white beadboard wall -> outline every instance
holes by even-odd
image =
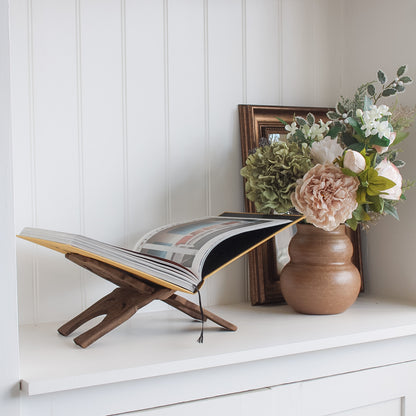
[[[243,197],[237,105],[241,103],[283,105],[332,105],[340,90],[340,59],[332,36],[338,24],[330,17],[339,14],[341,1],[273,0],[11,0],[12,118],[14,157],[15,223],[17,233],[26,225],[80,233],[115,244],[132,247],[139,236],[158,225],[243,208]],[[35,323],[68,319],[112,289],[112,285],[81,270],[58,254],[22,241],[17,241],[19,314],[21,323]],[[248,297],[245,264],[242,259],[211,278],[203,289],[204,303],[208,305],[242,301]]]

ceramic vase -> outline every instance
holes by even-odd
[[[297,312],[307,314],[335,314],[342,313],[354,303],[359,293],[361,285],[361,279],[359,271],[351,261],[353,250],[351,241],[345,232],[345,226],[341,225],[333,231],[326,231],[309,224],[298,224],[296,233],[289,245],[290,262],[284,268],[281,274],[280,279],[282,293],[287,303]]]

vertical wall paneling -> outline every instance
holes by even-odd
[[[167,0],[126,0],[125,7],[125,105],[126,111],[125,122],[127,145],[127,188],[128,196],[127,245],[132,248],[139,238],[148,231],[171,221],[169,173],[170,134],[169,121],[169,111],[168,30]],[[145,309],[160,309],[164,307],[162,303],[154,302]]]
[[[242,47],[242,60],[241,64],[242,70],[242,104],[247,104],[247,0],[241,0],[241,25]]]
[[[337,0],[319,0],[314,2],[313,16],[313,42],[315,46],[313,49],[313,72],[314,76],[313,105],[324,106],[335,106],[336,101],[341,92],[340,83],[343,66],[342,65],[342,59],[344,52],[343,43],[343,38],[342,19],[334,18],[332,16],[344,16],[341,7],[341,1]],[[321,23],[325,20],[325,24]]]
[[[12,156],[10,92],[10,73],[9,12],[9,2],[5,0],[0,0],[0,131],[0,189],[1,193],[0,208],[0,227],[1,231],[0,248],[0,274],[1,278],[0,311],[2,318],[2,336],[0,362],[1,373],[0,382],[0,407],[2,415],[15,416],[20,415],[19,396],[19,353],[17,323],[16,257],[15,252],[13,201]]]
[[[77,126],[76,34],[75,19],[75,4],[73,0],[62,2],[32,0],[29,4],[30,8],[33,105],[33,125],[34,191],[36,208],[35,225],[40,227],[79,232],[79,182]],[[64,319],[73,313],[73,308],[82,306],[79,289],[80,273],[58,253],[51,253],[39,247],[37,257],[38,293],[34,293],[38,299],[39,321]],[[50,311],[56,308],[58,302],[60,306],[58,313],[51,316]]]
[[[168,223],[172,223],[172,199],[170,175],[170,147],[171,149],[170,140],[170,98],[169,94],[170,90],[169,81],[169,39],[168,0],[163,0],[163,29],[164,41],[163,45],[164,57],[164,109],[164,120],[165,128],[164,128],[166,164],[166,200],[167,216],[166,218]]]
[[[276,105],[279,98],[278,86],[279,82],[278,51],[279,44],[278,39],[278,0],[246,0],[247,59],[247,99],[249,104],[263,104]]]
[[[283,12],[282,14],[283,6],[283,0],[277,0],[277,32],[278,30],[277,37],[277,75],[276,73],[277,79],[277,98],[276,105],[283,105],[282,101],[283,97],[283,90],[284,86],[283,79],[283,64],[284,60],[283,53]]]
[[[124,222],[123,227],[123,246],[128,246],[129,214],[129,187],[128,183],[129,177],[128,152],[129,152],[128,143],[127,124],[128,126],[127,111],[127,91],[128,87],[127,82],[127,74],[126,39],[126,0],[120,0],[121,16],[121,52],[122,86],[121,84],[122,92],[122,100],[121,104],[122,108],[122,131],[123,153],[123,194],[124,198],[123,209],[124,207],[123,218]]]
[[[78,175],[79,197],[79,206],[78,210],[79,220],[79,231],[83,236],[85,233],[85,197],[84,174],[85,168],[83,135],[83,112],[82,91],[81,48],[81,0],[75,0],[75,31],[76,53],[76,77],[77,117],[76,123],[77,133],[78,161]],[[81,306],[83,310],[87,307],[87,295],[86,291],[87,271],[83,269],[78,271],[80,274],[80,292]]]
[[[24,0],[19,0],[10,3],[11,69],[11,88],[13,151],[14,187],[14,203],[16,232],[20,231],[24,226],[33,224],[33,180],[31,135],[31,101],[32,93],[30,73],[29,46],[29,23],[28,2]],[[37,299],[34,295],[35,270],[34,265],[35,258],[34,254],[35,248],[26,244],[22,241],[17,241],[17,270],[18,274],[19,318],[22,323],[33,322],[34,317],[37,310]]]
[[[94,238],[116,244],[124,244],[125,187],[125,141],[123,135],[123,95],[122,20],[120,0],[108,0],[100,1],[99,6],[95,0],[86,0],[80,2],[81,40],[82,113],[83,131],[84,177],[85,233]],[[109,291],[113,286],[95,277],[91,277],[86,283],[87,303],[89,304],[98,297]]]
[[[239,129],[237,105],[241,103],[268,104],[326,105],[339,79],[321,62],[329,59],[335,42],[327,39],[335,24],[310,21],[336,14],[341,1],[320,0],[316,2],[277,0],[196,0],[63,0],[13,0],[11,13],[12,117],[14,155],[16,233],[27,224],[76,232],[112,243],[133,247],[139,237],[149,230],[163,224],[243,208]],[[68,318],[114,287],[64,260],[61,255],[18,241],[19,306],[21,323]],[[210,279],[203,292],[205,304],[237,302],[245,298],[245,266],[241,260]]]
[[[167,118],[167,93],[168,85],[166,68],[167,48],[165,34],[165,2],[161,0],[126,0],[126,53],[126,118],[128,178],[128,244],[131,248],[140,236],[151,229],[168,222],[168,196],[167,187],[168,169],[167,162],[169,126]]]
[[[299,0],[283,0],[282,9],[282,44],[283,48],[282,53],[283,60],[282,65],[284,90],[283,88],[282,104],[286,105],[313,106],[315,103],[314,90],[314,56],[315,51],[319,46],[313,43],[314,35],[314,26],[312,17],[314,14],[314,2],[310,2]]]
[[[208,0],[203,0],[204,33],[204,131],[205,153],[205,186],[206,214],[208,215],[212,214],[212,208],[211,177],[212,173],[211,166],[210,139],[210,88],[209,90],[210,82],[210,71],[209,64],[210,60],[209,37],[209,25]]]
[[[190,2],[186,0],[177,0],[168,3],[168,31],[169,47],[168,51],[169,67],[169,114],[170,142],[169,161],[170,189],[172,204],[172,220],[177,221],[189,219],[206,213],[206,188],[205,151],[206,147],[205,138],[204,55],[204,29],[203,0]]]
[[[229,210],[239,211],[243,209],[242,180],[240,175],[241,163],[240,143],[237,104],[244,102],[244,70],[241,64],[244,49],[243,32],[244,6],[241,0],[230,0],[226,4],[220,0],[209,0],[207,9],[209,57],[208,68],[209,90],[209,136],[210,184],[212,189],[210,206],[213,215]],[[224,303],[228,298],[232,301],[244,300],[244,273],[243,262],[239,262],[229,266],[210,278],[210,282],[206,286],[208,297],[208,303]]]

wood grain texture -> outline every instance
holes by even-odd
[[[232,331],[238,330],[236,326],[226,320],[174,293],[175,291],[144,280],[139,279],[129,273],[107,264],[75,253],[69,253],[64,256],[69,260],[99,276],[119,286],[110,293],[99,300],[91,306],[60,327],[58,331],[61,335],[68,336],[84,324],[97,317],[104,315],[104,319],[93,327],[74,338],[74,342],[83,348],[87,347],[109,332],[117,327],[133,316],[138,310],[155,300],[161,300],[195,319],[205,321],[209,319],[225,329]]]

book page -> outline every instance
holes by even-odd
[[[251,230],[270,227],[272,225],[289,223],[292,221],[286,219],[272,220],[265,218],[247,218],[227,216],[219,216],[215,217],[208,217],[185,223],[161,227],[146,234],[135,246],[135,250],[143,254],[151,255],[178,263],[192,270],[196,275],[201,276],[201,273],[204,261],[211,249],[221,242],[234,235]]]

